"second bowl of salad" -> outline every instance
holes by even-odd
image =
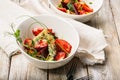
[[[48,0],[49,4],[49,7],[59,15],[63,17],[71,18],[77,20],[82,21],[80,22],[85,22],[89,20],[95,16],[95,14],[99,11],[102,6],[103,2],[103,0]]]

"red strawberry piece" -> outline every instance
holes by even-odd
[[[43,28],[37,27],[33,29],[32,32],[34,35],[35,36],[36,36],[41,32],[43,31]]]
[[[42,49],[43,48],[47,47],[48,45],[46,41],[41,40],[35,45],[35,49],[38,51]]]
[[[58,8],[59,10],[63,12],[67,12],[66,8]]]
[[[55,59],[56,61],[64,59],[66,57],[66,53],[64,52],[58,52],[56,56],[55,55]]]
[[[71,51],[72,46],[70,45],[71,44],[66,41],[62,39],[56,39],[55,42],[65,53],[70,53]]]
[[[27,38],[24,40],[24,44],[30,46],[32,46],[32,39]]]

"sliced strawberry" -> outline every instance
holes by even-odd
[[[64,52],[58,52],[56,56],[55,55],[55,59],[56,61],[64,59],[66,57],[66,53]]]
[[[32,39],[27,38],[24,40],[24,44],[30,46],[32,46]]]
[[[34,46],[37,51],[39,51],[43,48],[47,47],[48,45],[46,41],[41,40]]]
[[[65,53],[70,53],[71,51],[72,46],[70,45],[71,44],[66,41],[62,39],[56,39],[55,42]]]
[[[58,8],[59,10],[63,12],[67,12],[66,8]]]
[[[37,27],[38,28],[34,28],[32,31],[32,33],[36,36],[41,32],[43,31],[43,28]]]

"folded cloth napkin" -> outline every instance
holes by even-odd
[[[85,64],[92,65],[96,63],[103,63],[105,60],[105,54],[103,49],[107,46],[102,30],[100,30],[96,29],[84,24],[71,19],[66,18],[64,18],[68,21],[75,27],[79,34],[80,38],[80,44],[78,49],[76,53],[76,56],[80,58],[81,61]],[[3,37],[3,33],[1,33],[2,35],[0,35],[0,47],[5,50],[5,51],[9,56],[13,55],[13,52],[18,51],[18,47],[15,41],[15,38],[8,36],[4,36]],[[6,8],[8,15],[7,13],[7,15],[13,16],[13,15],[17,17],[19,17],[21,15],[27,15],[25,14],[29,15],[29,12],[27,12],[23,9],[16,5],[8,1],[6,2],[7,6],[8,7],[9,5],[9,8],[4,7],[6,6],[4,5],[1,6]],[[26,0],[28,1],[23,2],[20,6],[21,6],[28,9],[28,10],[31,9],[30,11],[37,14],[42,13],[42,12],[49,13],[45,11],[42,11],[45,7],[48,9],[49,9],[46,3],[40,2],[42,3],[46,6],[40,7],[41,11],[38,10],[38,11],[34,11],[35,9],[36,7],[34,6],[34,8],[30,8],[28,7],[34,5],[34,3],[30,3],[30,1]],[[6,11],[2,11],[0,14],[1,15],[2,14],[3,17],[4,15],[4,19],[1,20],[2,22],[3,20],[8,24],[13,18],[14,17],[9,17],[9,19],[10,21],[8,21],[8,16],[7,18],[5,13]],[[5,30],[8,30],[8,25],[4,25],[5,26],[1,28],[3,28],[5,29],[0,32],[5,32]],[[50,12],[50,13],[55,14],[54,12]],[[18,10],[18,12],[15,12],[15,10]],[[2,26],[0,23],[0,27],[3,26],[3,23]],[[1,17],[0,15],[0,19],[1,19]],[[38,0],[33,0],[36,1]],[[40,3],[39,5],[41,5]],[[9,30],[10,32],[10,29]],[[15,19],[15,17],[14,18]]]

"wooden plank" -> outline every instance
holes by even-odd
[[[43,70],[36,67],[25,58],[24,55],[20,54],[18,55],[16,55],[12,57],[11,64],[10,73],[9,80],[47,80],[47,70]]]
[[[120,9],[119,11],[120,4],[120,0],[117,0],[113,1],[115,0],[110,0],[110,6],[112,10],[112,12],[114,19],[116,27],[119,37],[119,44],[120,42]]]
[[[120,51],[120,47],[119,43],[118,36],[116,28],[116,24],[115,24],[112,12],[110,7],[110,3],[109,0],[104,0],[104,4],[102,8],[99,12],[95,17],[96,18],[93,18],[89,24],[91,23],[94,26],[96,26],[96,28],[102,29],[107,36],[108,34],[108,38],[106,39],[108,43],[108,47],[105,50],[106,55],[107,59],[104,65],[101,65],[89,66],[88,69],[89,74],[93,75],[93,80],[119,80],[120,78],[119,73],[120,75],[120,53],[119,55]],[[114,0],[115,4],[117,2]],[[116,23],[118,23],[117,21]]]
[[[0,80],[8,80],[9,66],[9,62],[10,62],[8,57],[4,51],[0,48]]]
[[[73,59],[72,59],[69,63],[62,67],[55,69],[53,69],[49,70],[49,80],[66,80],[67,76],[66,78],[66,75],[70,69],[71,66],[75,59],[78,63],[77,66],[77,70],[75,71],[74,78],[76,79],[87,75],[87,70],[86,66],[83,66],[81,62],[79,62],[81,61],[75,58]]]

